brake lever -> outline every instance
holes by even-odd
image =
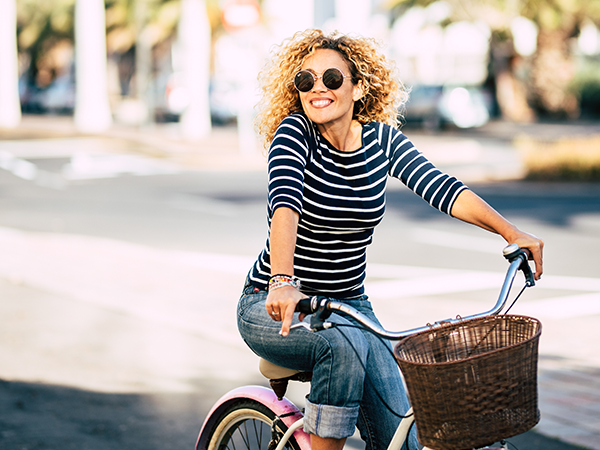
[[[317,323],[309,325],[308,323],[304,322],[300,322],[291,326],[289,330],[296,328],[304,328],[309,331],[313,332],[320,331],[322,330],[331,328],[335,326],[335,324],[331,322],[327,322],[319,321]]]
[[[317,310],[310,315],[311,319],[309,324],[303,321],[298,323],[291,326],[290,329],[303,327],[310,331],[319,331],[330,328],[334,326],[334,324],[330,322],[326,322],[327,318],[331,315],[332,311],[327,308],[328,301],[323,300],[319,305]]]
[[[310,325],[305,322],[300,322],[291,326],[290,327],[290,331],[291,329],[300,328],[304,328],[308,330],[309,331],[313,331],[310,326]]]
[[[527,261],[523,261],[523,262],[520,267],[523,272],[525,276],[527,287],[531,287],[535,286],[535,280],[534,275]]]

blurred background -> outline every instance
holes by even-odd
[[[380,39],[388,56],[397,62],[402,81],[413,90],[404,119],[433,130],[449,125],[462,128],[477,127],[497,118],[523,123],[545,120],[600,119],[600,2],[585,0],[437,0],[103,0],[5,0],[0,5],[4,28],[15,30],[16,40],[0,40],[3,71],[14,71],[18,79],[18,102],[8,100],[9,94],[0,97],[1,127],[16,126],[20,113],[75,115],[81,128],[102,129],[116,123],[138,126],[153,123],[182,123],[182,136],[193,139],[206,135],[214,125],[237,124],[244,128],[254,104],[256,76],[271,47],[297,31],[312,27],[358,33]],[[94,81],[78,87],[78,73]],[[193,129],[186,129],[186,120],[193,118]]]
[[[514,313],[534,316],[543,321],[539,366],[540,424],[513,444],[531,450],[600,449],[600,260],[600,0],[17,0],[0,0],[0,385],[0,449],[120,450],[193,448],[201,423],[215,401],[229,389],[246,384],[267,384],[257,371],[257,359],[237,334],[234,311],[244,277],[265,242],[266,162],[252,127],[257,94],[257,76],[272,47],[296,32],[311,27],[361,34],[379,40],[411,93],[402,117],[404,131],[436,166],[464,181],[509,220],[546,240],[544,277],[513,309]],[[385,218],[369,251],[367,290],[389,329],[406,329],[442,318],[479,312],[495,299],[506,265],[501,255],[503,239],[438,213],[398,183],[389,183]],[[294,400],[302,403],[307,387],[292,392]],[[356,438],[348,447],[362,449]]]

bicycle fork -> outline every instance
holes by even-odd
[[[278,425],[283,423],[281,420],[282,417],[278,417],[272,422],[271,436],[271,440],[268,446],[268,450],[282,450],[289,440],[295,431],[303,427],[303,418],[301,418],[289,426],[288,430],[282,435],[277,429]]]

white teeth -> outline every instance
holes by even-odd
[[[317,107],[321,107],[329,105],[332,102],[329,100],[320,100],[318,101],[314,101],[312,102],[313,106]]]

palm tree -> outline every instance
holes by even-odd
[[[146,104],[151,118],[152,98],[149,92],[153,87],[151,82],[157,55],[170,48],[178,33],[182,8],[184,4],[201,5],[193,10],[198,12],[195,27],[202,23],[204,31],[199,41],[186,46],[189,50],[198,52],[191,58],[200,58],[202,75],[196,67],[194,82],[196,92],[190,98],[196,106],[189,108],[181,122],[197,125],[181,125],[185,135],[205,135],[210,129],[207,88],[209,65],[209,39],[222,29],[221,19],[220,0],[122,0],[104,0],[105,14],[98,6],[98,0],[83,1],[79,0],[17,0],[17,22],[18,48],[23,64],[30,64],[23,78],[35,89],[46,87],[56,75],[55,67],[50,64],[49,52],[58,44],[72,47],[75,42],[75,15],[95,7],[96,30],[100,20],[105,20],[106,32],[106,52],[113,61],[130,61],[131,76],[136,82],[135,96]],[[110,122],[110,114],[104,94],[105,88],[87,91],[86,87],[80,86],[77,103],[76,120],[79,127],[89,130],[105,128]],[[96,32],[95,45],[89,36],[78,36],[78,48],[87,45],[93,46],[97,55],[101,53],[100,33]],[[80,57],[94,62],[100,72],[93,71],[96,75],[105,72],[106,61],[100,58],[92,58],[92,54],[79,52]],[[129,78],[121,86],[128,96]],[[99,107],[90,107],[94,94]],[[4,6],[16,0],[0,0],[0,5]],[[76,64],[76,71],[83,71],[85,64]],[[4,67],[10,67],[1,62],[3,76],[7,73]],[[78,79],[82,79],[89,76],[79,72]],[[0,18],[10,17],[0,10]],[[183,33],[187,26],[182,26],[179,31]],[[11,28],[2,26],[2,32]],[[3,108],[7,103],[1,99]],[[10,41],[2,40],[3,44]],[[105,84],[104,78],[100,83]]]
[[[122,55],[135,48],[135,69],[136,97],[144,103],[151,119],[153,106],[153,97],[148,92],[152,90],[153,66],[153,48],[159,47],[162,43],[172,41],[177,36],[177,45],[182,54],[181,59],[185,66],[185,77],[190,100],[189,105],[181,117],[181,126],[182,134],[185,138],[195,140],[208,134],[211,128],[208,95],[211,33],[220,27],[220,11],[216,0],[107,0],[108,34],[109,49]]]
[[[522,16],[532,21],[538,28],[536,50],[520,67],[527,69],[523,87],[529,103],[539,115],[553,117],[577,117],[579,108],[577,96],[570,88],[575,72],[574,60],[570,43],[571,39],[576,36],[584,20],[590,20],[600,25],[600,2],[587,0],[445,0],[453,6],[454,15],[452,20],[482,20],[488,24],[493,31],[492,45],[504,45],[511,42],[513,37],[510,30],[511,22],[517,17]],[[390,0],[389,5],[396,8],[417,5],[427,6],[436,0]],[[518,82],[518,78],[513,72],[510,77],[514,82]]]
[[[587,17],[600,23],[600,8],[595,1],[583,0],[565,0],[561,1],[545,0],[529,0],[523,3],[520,13],[537,24],[539,30],[537,40],[537,50],[533,56],[531,63],[530,78],[530,100],[535,109],[545,115],[553,117],[577,117],[579,113],[579,108],[577,96],[569,87],[575,75],[575,64],[571,48],[571,41],[578,33],[583,21]]]

